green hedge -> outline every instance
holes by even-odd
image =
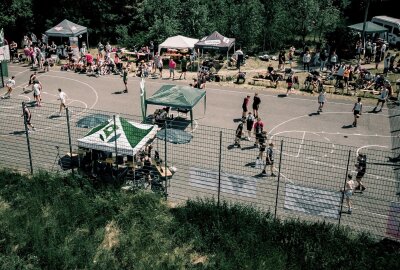
[[[377,242],[365,234],[356,234],[329,224],[294,221],[283,222],[273,219],[270,213],[265,213],[248,206],[222,203],[219,209],[213,200],[188,201],[185,205],[173,209],[169,208],[163,198],[153,193],[144,192],[135,194],[122,192],[114,187],[103,187],[95,189],[87,179],[79,177],[67,177],[41,172],[31,177],[12,172],[0,171],[0,269],[7,269],[334,269],[397,269],[399,262],[400,248],[391,242]]]

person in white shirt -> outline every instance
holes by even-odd
[[[354,105],[353,110],[352,110],[354,115],[354,119],[353,126],[356,127],[357,125],[357,118],[359,118],[362,113],[362,107],[361,98],[359,97],[357,101]]]
[[[345,185],[345,187],[343,191],[343,193],[345,197],[348,208],[348,209],[347,213],[350,214],[352,213],[352,202],[351,198],[353,194],[355,186],[355,183],[353,179],[352,181],[352,175],[348,175],[348,179]]]
[[[58,100],[60,100],[60,107],[59,114],[57,115],[61,116],[61,113],[63,108],[67,109],[66,103],[66,99],[67,95],[61,90],[61,88],[58,89],[59,93],[59,97]]]
[[[326,102],[326,98],[325,91],[323,88],[322,91],[319,93],[318,100],[319,105],[317,113],[318,111],[318,113],[322,112],[323,107],[325,102]]]
[[[389,91],[386,86],[387,83],[385,81],[385,85],[382,89],[375,108],[374,107],[374,111],[376,111],[381,112],[384,105],[388,97]],[[381,106],[379,110],[377,110],[378,107],[381,102]]]
[[[303,56],[303,68],[305,71],[307,66],[307,71],[309,71],[310,66],[311,56],[309,52],[310,51],[306,51]]]
[[[6,94],[2,97],[2,99],[5,98],[10,98],[11,96],[11,92],[12,92],[14,88],[16,83],[15,80],[15,76],[12,76],[6,83],[7,90]]]
[[[37,82],[36,81],[33,85],[33,92],[34,98],[36,101],[36,106],[41,107],[41,85]]]

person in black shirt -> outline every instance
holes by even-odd
[[[234,145],[238,147],[238,148],[242,147],[240,145],[240,141],[242,136],[244,123],[245,123],[245,120],[242,120],[238,126],[236,130],[236,134],[235,141]]]
[[[252,109],[253,107],[253,114],[255,118],[258,118],[259,114],[258,116],[258,111],[260,103],[261,103],[261,99],[259,98],[258,93],[255,93],[253,100]]]
[[[23,102],[23,115],[22,113],[21,117],[24,117],[27,125],[28,127],[28,132],[30,132],[29,127],[31,127],[34,132],[36,130],[34,126],[31,123],[31,119],[32,115],[30,111],[25,102]]]

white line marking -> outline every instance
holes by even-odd
[[[364,145],[366,146],[359,147],[356,151],[357,157],[358,155],[360,150],[364,149],[365,148],[377,147],[378,148],[388,148],[387,146],[377,145]]]
[[[301,142],[299,146],[298,152],[296,156],[297,157],[301,156],[300,155],[301,149],[304,143],[304,139],[306,134],[306,132],[303,132],[303,134]]]

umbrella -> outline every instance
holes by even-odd
[[[157,138],[163,140],[165,140],[165,136],[166,137],[166,141],[169,142],[176,144],[182,144],[190,142],[191,138],[192,140],[192,135],[189,133],[183,130],[170,128],[169,130],[168,128],[165,135],[165,129],[160,130],[156,135]]]
[[[77,121],[76,125],[77,127],[86,128],[92,128],[97,126],[103,123],[108,121],[111,117],[109,115],[101,114],[93,114],[83,117]]]

